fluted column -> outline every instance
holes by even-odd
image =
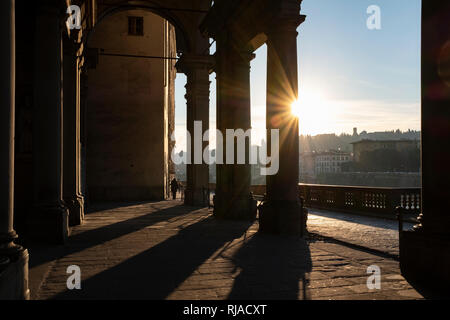
[[[62,68],[61,64],[62,58],[61,10],[55,6],[46,2],[38,6],[36,15],[35,46],[35,67],[34,74],[35,102],[33,124],[33,160],[34,182],[34,209],[29,218],[29,234],[36,238],[56,243],[63,243],[68,235],[68,211],[62,199],[63,181],[62,169],[63,171],[62,125],[63,109],[61,85],[62,79]]]
[[[207,205],[207,199],[205,199],[205,192],[209,187],[209,165],[203,161],[203,151],[208,146],[208,142],[203,140],[203,136],[209,129],[209,105],[210,89],[209,72],[211,69],[211,56],[202,55],[184,54],[181,59],[177,64],[178,71],[185,73],[187,77],[186,93],[187,107],[187,130],[191,136],[191,141],[187,144],[189,149],[187,152],[191,163],[187,165],[187,184],[185,192],[185,204],[198,206]],[[194,125],[196,121],[202,124],[202,129],[199,135],[196,134]],[[202,151],[195,153],[196,148]]]
[[[14,147],[15,125],[15,0],[2,0],[0,4],[0,38],[2,42],[0,49],[0,138],[0,253],[0,300],[9,299],[25,299],[29,298],[28,281],[28,251],[13,242],[18,238],[13,226],[14,204]]]
[[[218,40],[217,46],[217,127],[223,135],[223,164],[217,164],[217,183],[214,212],[216,217],[224,219],[253,220],[256,216],[256,203],[253,199],[250,192],[251,180],[251,166],[249,156],[251,138],[249,134],[245,139],[245,163],[238,163],[238,153],[243,151],[238,149],[238,140],[234,138],[234,163],[227,163],[228,154],[228,147],[227,130],[242,130],[240,134],[250,132],[251,126],[250,85],[250,61],[254,58],[254,54],[243,50],[229,42]]]
[[[267,198],[260,212],[260,231],[269,233],[303,235],[303,215],[298,193],[299,165],[299,120],[291,113],[291,105],[298,97],[297,33],[296,29],[306,18],[297,14],[300,10],[298,1],[283,1],[286,10],[276,17],[268,29],[267,93],[267,122],[269,151],[271,147],[271,129],[279,130],[279,172],[267,177]]]
[[[84,198],[81,192],[81,155],[80,132],[80,74],[76,52],[76,46],[67,38],[64,44],[64,67],[63,88],[64,93],[63,97],[64,113],[64,149],[64,161],[63,198],[69,210],[69,224],[73,226],[82,224],[84,217]]]

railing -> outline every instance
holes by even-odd
[[[414,214],[418,215],[420,213],[421,199],[421,192],[420,188],[383,188],[340,186],[301,184],[299,186],[300,195],[305,201],[305,207],[355,213],[377,213],[389,216],[394,217],[396,207],[402,208],[405,214]]]
[[[214,204],[213,205],[213,200],[212,196],[214,193],[215,188],[211,190],[210,186],[207,187],[209,188],[202,188],[203,200],[203,205],[208,207],[209,208],[213,208]]]
[[[185,199],[186,183],[187,182],[178,181],[179,188],[178,192],[179,192],[181,197],[181,201],[184,201]]]
[[[210,184],[208,187],[203,187],[202,190],[202,203],[203,205],[209,207],[207,208],[211,208],[213,207],[212,196],[214,194],[215,188],[215,184],[213,185]],[[179,188],[178,192],[180,193],[181,197],[181,201],[184,201],[186,196],[186,192],[187,184],[185,181],[180,181],[178,182]],[[211,186],[213,186],[213,189],[211,189]]]
[[[418,215],[421,210],[421,188],[384,188],[364,187],[308,184],[299,184],[299,195],[304,199],[304,203],[307,208],[312,208],[353,213],[368,213],[385,215],[387,217],[395,218],[396,208],[400,207],[405,215]],[[266,186],[251,186],[251,191],[256,197],[260,201],[266,192]],[[216,188],[216,184],[209,184],[209,191],[213,193]]]

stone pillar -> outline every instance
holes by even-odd
[[[80,74],[76,52],[76,46],[69,39],[65,39],[64,48],[64,57],[63,61],[64,69],[63,83],[64,127],[64,155],[63,157],[64,161],[63,198],[69,210],[69,225],[74,226],[82,224],[84,217],[84,198],[81,191],[81,155],[80,132]]]
[[[208,206],[205,192],[209,189],[209,165],[203,161],[203,151],[209,144],[202,139],[205,132],[209,130],[209,104],[210,86],[209,75],[212,65],[210,56],[184,54],[181,59],[177,64],[177,69],[187,75],[186,95],[187,105],[187,129],[191,136],[191,142],[188,141],[188,158],[192,163],[187,165],[187,184],[185,192],[185,204],[196,206]],[[195,122],[201,122],[202,129],[199,133],[202,137],[195,135]],[[196,148],[202,151],[197,153],[193,152]]]
[[[80,171],[81,179],[81,193],[84,199],[84,205],[85,211],[89,204],[89,199],[87,187],[87,158],[86,154],[87,148],[87,113],[88,83],[88,78],[87,69],[86,65],[81,66],[79,77],[80,75],[80,140],[81,150],[80,154],[81,160],[81,167]]]
[[[0,4],[0,38],[2,42],[0,49],[0,100],[0,170],[1,174],[0,179],[0,300],[19,299],[29,299],[28,278],[28,251],[13,242],[18,238],[13,226],[14,204],[14,146],[15,124],[15,0],[2,0]]]
[[[441,147],[448,144],[450,140],[450,111],[449,107],[450,99],[450,69],[449,65],[450,57],[449,27],[442,28],[440,23],[444,23],[450,9],[450,5],[423,3],[422,44],[422,106],[421,110],[422,124],[422,160],[421,164],[422,170],[422,226],[428,232],[441,235],[450,233],[450,215],[446,212],[450,206],[450,171],[445,169],[450,161],[450,150]],[[447,11],[447,15],[442,14]]]
[[[304,218],[299,197],[298,183],[299,175],[299,128],[298,119],[291,113],[291,105],[298,97],[297,33],[296,29],[306,18],[297,14],[300,10],[298,1],[284,1],[292,6],[273,21],[269,28],[267,45],[268,49],[267,72],[267,134],[268,150],[271,150],[271,129],[279,130],[279,168],[278,173],[267,177],[267,189],[266,200],[260,210],[260,232],[294,235],[303,235]]]
[[[450,217],[448,213],[450,205],[450,173],[447,168],[450,161],[450,150],[446,147],[450,140],[450,69],[449,65],[450,57],[450,44],[448,37],[450,30],[448,23],[448,13],[450,9],[450,4],[437,1],[422,1],[422,105],[421,109],[422,125],[422,138],[421,145],[422,163],[422,213],[419,218],[420,223],[411,231],[405,231],[400,234],[400,264],[402,272],[408,280],[414,281],[431,289],[441,289],[446,293],[450,284]]]
[[[63,110],[61,84],[62,80],[61,62],[62,58],[62,47],[61,18],[59,8],[48,4],[43,4],[38,6],[36,14],[35,47],[34,57],[35,61],[34,79],[35,101],[33,124],[33,160],[34,182],[34,209],[29,218],[29,233],[32,237],[52,243],[63,243],[69,234],[68,219],[68,211],[62,199],[63,179],[62,172],[63,168],[62,127]]]
[[[251,168],[249,156],[251,141],[251,135],[249,129],[251,129],[250,86],[250,62],[254,57],[253,53],[239,49],[239,46],[219,40],[217,45],[217,127],[223,135],[223,164],[217,164],[217,184],[214,211],[215,216],[223,219],[252,220],[256,218],[256,204],[250,192],[251,180]],[[245,150],[239,150],[238,139],[234,138],[234,163],[227,163],[227,157],[228,149],[227,130],[240,130],[240,134],[247,134],[245,138]],[[245,157],[245,163],[238,163],[238,153],[243,153]]]

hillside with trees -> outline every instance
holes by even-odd
[[[365,131],[351,135],[344,133],[340,135],[332,134],[320,134],[315,136],[307,135],[300,135],[300,153],[316,151],[317,152],[333,150],[339,150],[349,152],[353,151],[351,143],[366,139],[371,140],[420,140],[420,131],[409,130],[407,131],[396,130],[396,131],[375,132],[369,133]]]

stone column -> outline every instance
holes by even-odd
[[[191,136],[191,142],[188,141],[188,158],[192,163],[187,165],[187,184],[185,192],[185,204],[189,205],[200,206],[208,205],[205,195],[205,191],[209,188],[209,165],[203,161],[203,151],[209,144],[202,139],[205,132],[209,130],[209,103],[210,87],[209,74],[212,66],[210,56],[184,54],[181,59],[177,64],[177,69],[187,75],[186,95],[187,105],[187,129]],[[198,132],[197,137],[194,126],[195,122],[201,123],[202,130]],[[201,152],[194,153],[195,149],[201,150]]]
[[[450,205],[450,173],[447,168],[450,161],[450,152],[447,146],[450,140],[450,63],[450,44],[448,37],[450,30],[448,23],[448,13],[450,9],[450,4],[437,1],[422,1],[422,50],[421,61],[422,79],[422,103],[421,107],[422,131],[421,151],[422,161],[422,213],[419,218],[420,223],[411,231],[400,232],[400,265],[403,275],[409,280],[422,285],[427,289],[447,291],[450,284],[450,217],[448,213]]]
[[[63,128],[62,124],[63,110],[61,85],[62,81],[61,63],[62,59],[62,42],[60,9],[55,6],[46,3],[38,6],[36,14],[35,62],[34,78],[35,100],[33,126],[33,160],[34,182],[34,209],[29,218],[29,232],[31,236],[38,239],[55,243],[63,243],[69,234],[68,220],[68,211],[62,199],[62,177],[63,163],[62,132]]]
[[[441,146],[448,145],[450,138],[450,111],[449,107],[450,99],[450,43],[448,39],[450,28],[442,28],[440,23],[444,23],[446,15],[440,12],[448,12],[450,4],[423,4],[422,45],[422,102],[421,106],[422,128],[422,213],[422,227],[429,233],[444,235],[450,233],[450,216],[447,212],[450,205],[450,172],[446,168],[450,162],[450,150]]]
[[[73,226],[82,224],[84,217],[84,198],[81,191],[81,155],[80,132],[80,74],[76,49],[76,45],[68,39],[65,39],[64,48],[64,71],[63,82],[64,128],[64,163],[63,198],[69,210],[69,224]]]
[[[14,204],[14,147],[15,125],[15,0],[2,0],[0,4],[0,38],[2,42],[0,49],[0,100],[0,170],[1,174],[0,179],[0,300],[11,299],[29,299],[28,280],[28,251],[13,242],[18,238],[13,226]]]
[[[85,65],[81,66],[79,77],[80,75],[80,138],[81,152],[80,150],[81,166],[80,172],[81,178],[81,193],[84,199],[84,208],[86,209],[89,205],[89,199],[87,187],[87,159],[86,155],[87,145],[87,121],[88,81],[87,67]]]
[[[267,197],[260,211],[260,231],[269,233],[299,235],[303,235],[303,215],[299,197],[298,183],[299,175],[299,128],[298,119],[291,113],[291,105],[298,97],[297,33],[296,29],[306,18],[297,14],[300,10],[298,1],[283,1],[284,4],[289,3],[293,7],[281,14],[273,21],[269,28],[267,45],[268,49],[267,74],[267,127],[269,131],[267,136],[268,150],[271,150],[271,129],[279,130],[279,168],[278,173],[267,177]]]
[[[217,127],[223,135],[223,164],[217,164],[217,184],[214,211],[216,217],[224,219],[251,220],[256,219],[256,204],[250,192],[251,180],[251,168],[249,156],[251,141],[251,135],[249,129],[251,129],[250,86],[250,62],[254,57],[253,53],[239,49],[239,46],[219,40],[217,46]],[[227,163],[227,157],[228,149],[227,130],[235,130],[236,134],[242,137],[234,138],[233,163]],[[245,155],[245,163],[238,163],[238,154]],[[241,139],[241,146],[245,144],[245,150],[239,150],[239,139]]]

